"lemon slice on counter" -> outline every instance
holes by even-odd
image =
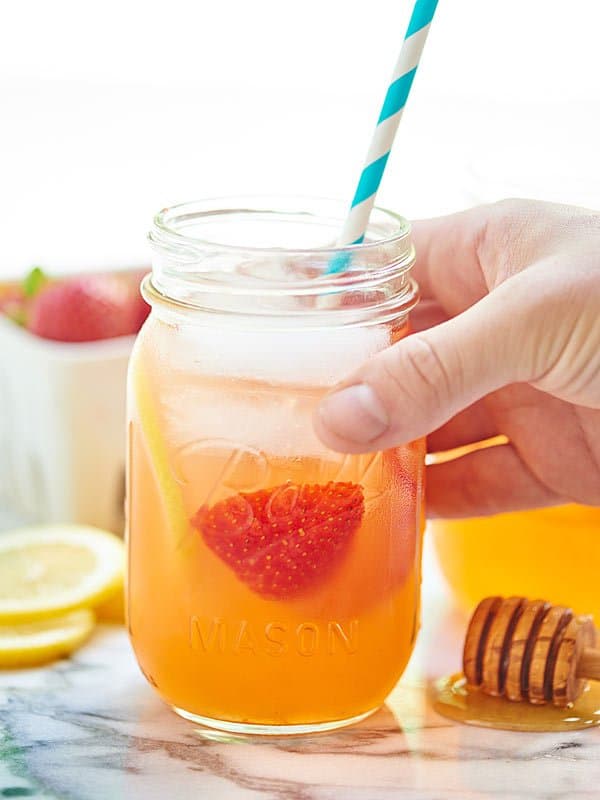
[[[79,525],[47,525],[0,532],[0,624],[30,622],[76,609],[98,605],[117,591],[123,580],[125,555],[123,542],[115,535],[96,528]]]
[[[37,665],[71,653],[88,638],[94,627],[95,621],[94,614],[85,608],[51,619],[12,625],[0,625],[0,668],[12,668]]]
[[[99,622],[104,622],[112,624],[124,624],[125,620],[125,601],[124,586],[121,584],[117,592],[112,595],[93,609]]]

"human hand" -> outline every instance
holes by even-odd
[[[429,452],[446,451],[501,434],[508,436],[508,444],[477,450],[455,460],[430,465],[427,470],[428,513],[434,516],[473,516],[568,502],[600,505],[600,212],[539,202],[510,200],[433,220],[417,222],[412,228],[418,258],[414,271],[423,298],[410,320],[415,333],[377,355],[331,392],[320,405],[315,418],[316,431],[326,445],[341,452],[358,453],[389,448],[427,434]]]

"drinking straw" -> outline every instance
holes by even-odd
[[[410,91],[436,8],[438,0],[416,0],[394,71],[385,98],[353,200],[338,241],[339,246],[361,243],[364,239],[369,219],[394,140]],[[326,273],[331,274],[343,271],[348,265],[352,256],[348,253],[343,253],[333,258],[328,266]]]

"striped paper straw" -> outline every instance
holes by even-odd
[[[363,241],[369,219],[393,143],[410,91],[436,8],[438,0],[416,0],[408,27],[367,155],[364,167],[346,220],[338,241],[339,246],[358,244]],[[329,274],[342,271],[349,263],[348,255],[340,255],[332,260],[327,270]]]

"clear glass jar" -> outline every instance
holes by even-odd
[[[324,201],[245,198],[186,204],[158,213],[150,237],[154,253],[153,272],[142,289],[153,310],[135,345],[129,372],[128,577],[128,621],[132,643],[142,671],[166,702],[185,718],[227,730],[263,733],[305,732],[333,728],[359,719],[381,706],[410,657],[418,625],[423,497],[424,441],[371,455],[343,455],[326,449],[313,432],[312,415],[322,395],[370,356],[404,336],[418,292],[408,273],[415,260],[407,222],[394,214],[376,209],[364,244],[338,249],[332,245],[343,221],[344,208]]]

